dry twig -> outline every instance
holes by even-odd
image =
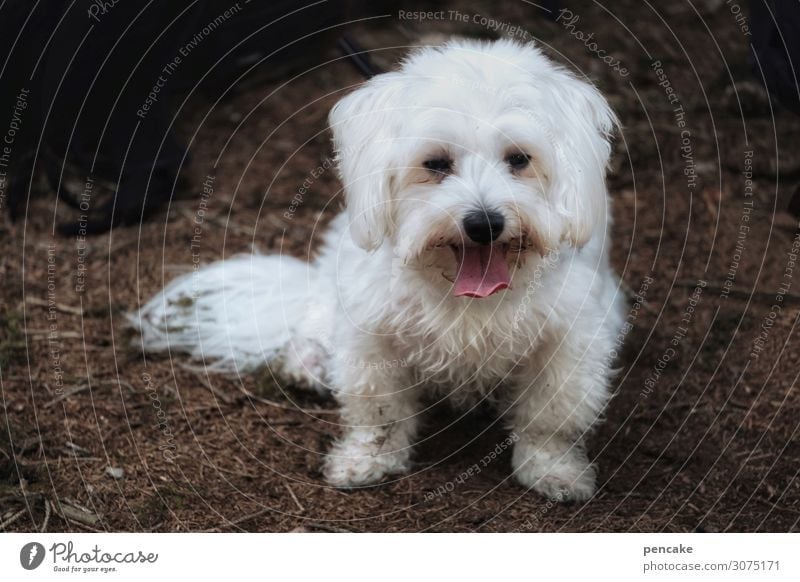
[[[294,502],[297,506],[301,514],[305,512],[305,508],[300,502],[288,483],[284,482],[284,484]]]
[[[16,513],[11,516],[0,524],[0,530],[4,530],[22,516],[26,512],[26,508],[23,508]]]
[[[35,297],[27,297],[25,301],[29,305],[53,308],[57,311],[64,313],[83,316],[85,312],[80,308],[58,303],[51,303],[47,300],[42,299]]]
[[[40,529],[40,533],[45,533],[48,526],[51,514],[51,506],[48,499],[46,497],[44,500],[45,515],[44,518],[43,523]]]

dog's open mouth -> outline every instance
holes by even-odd
[[[510,276],[506,258],[508,253],[509,245],[504,242],[492,245],[480,246],[451,246],[457,262],[457,274],[454,282],[453,293],[456,297],[464,297],[484,298],[511,286]]]

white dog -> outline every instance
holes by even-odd
[[[582,442],[608,402],[613,350],[622,321],[621,293],[608,261],[609,215],[605,177],[615,116],[596,88],[549,61],[536,47],[505,40],[492,43],[460,40],[414,52],[398,71],[376,76],[339,101],[329,116],[348,210],[333,221],[320,256],[310,264],[289,257],[257,255],[231,258],[175,280],[133,318],[147,350],[184,350],[223,372],[247,372],[267,364],[293,383],[331,390],[339,402],[346,430],[326,459],[325,474],[331,485],[357,487],[408,471],[421,412],[431,395],[470,405],[487,398],[499,408],[514,435],[513,471],[520,484],[557,499],[584,500],[595,491],[595,472]]]

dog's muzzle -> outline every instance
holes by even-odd
[[[470,211],[463,219],[464,231],[469,240],[464,240],[461,245],[452,245],[458,269],[452,293],[457,297],[484,298],[511,286],[510,276],[506,260],[509,244],[496,242],[502,233],[505,226],[505,219],[499,211],[482,209]]]

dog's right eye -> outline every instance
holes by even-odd
[[[517,152],[519,153],[514,153],[508,156],[506,160],[509,165],[513,170],[518,171],[522,170],[527,167],[530,162],[531,158],[528,154]]]
[[[448,174],[452,172],[453,162],[450,158],[436,158],[434,159],[426,160],[422,165],[429,171],[439,174]]]

